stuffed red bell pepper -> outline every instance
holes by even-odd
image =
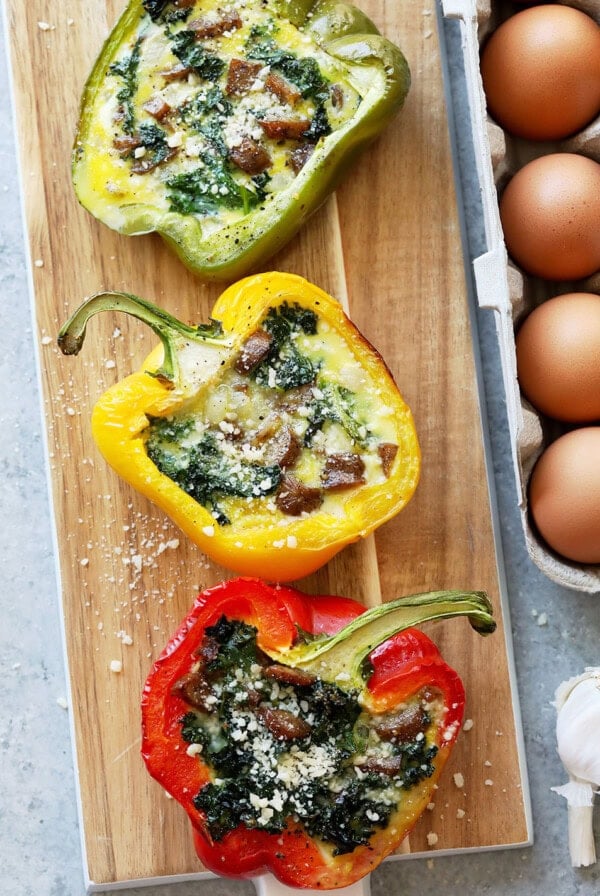
[[[461,727],[465,692],[459,677],[443,660],[431,639],[409,626],[430,620],[466,614],[475,629],[485,635],[495,628],[488,599],[482,592],[438,592],[408,597],[368,610],[349,598],[308,595],[288,587],[268,585],[256,579],[235,579],[203,592],[149,674],[143,694],[143,756],[150,773],[182,804],[191,819],[197,854],[208,869],[229,877],[249,877],[271,870],[286,886],[331,889],[347,886],[365,876],[399,845],[425,808]]]

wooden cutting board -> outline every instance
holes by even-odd
[[[61,357],[55,339],[58,328],[86,295],[103,288],[128,290],[153,300],[190,322],[206,321],[219,288],[198,283],[156,237],[125,238],[105,229],[78,206],[70,184],[70,154],[81,89],[98,50],[125,3],[91,0],[68,9],[58,0],[6,0],[27,228],[56,531],[85,856],[85,872],[92,887],[200,874],[183,813],[146,774],[139,756],[139,696],[149,668],[199,590],[228,576],[185,540],[163,515],[119,480],[97,454],[88,427],[92,405],[102,391],[138,366],[154,341],[144,326],[110,315],[94,319],[81,357]],[[487,589],[500,624],[494,637],[479,639],[464,620],[430,625],[428,631],[465,680],[471,729],[463,732],[432,807],[419,822],[403,852],[452,851],[522,844],[530,839],[528,804],[514,699],[509,641],[496,555],[458,221],[433,0],[362,0],[361,5],[387,36],[403,47],[413,72],[413,86],[405,109],[328,203],[269,267],[302,274],[342,300],[347,295],[353,319],[386,359],[415,415],[423,453],[423,477],[410,506],[369,540],[344,552],[303,585],[307,590],[348,594],[371,604],[421,590],[445,588]],[[112,659],[123,661],[120,675],[109,670]]]

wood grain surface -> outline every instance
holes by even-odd
[[[121,316],[95,317],[81,356],[65,359],[56,348],[56,331],[85,295],[104,288],[130,291],[151,299],[191,323],[206,320],[220,288],[194,279],[156,236],[126,238],[107,230],[78,206],[70,182],[70,155],[81,89],[100,46],[125,3],[93,0],[67,8],[57,0],[6,0],[25,214],[30,250],[38,347],[55,521],[87,877],[94,887],[200,873],[183,812],[146,773],[139,755],[139,697],[150,666],[199,590],[228,576],[183,537],[161,513],[117,478],[96,452],[88,426],[93,403],[104,389],[137,368],[155,340],[146,328]],[[499,626],[494,637],[480,639],[463,620],[430,625],[427,630],[466,682],[471,729],[463,732],[433,803],[410,836],[410,852],[460,850],[523,843],[528,839],[527,817],[493,533],[435,17],[434,0],[361,0],[360,4],[388,37],[404,48],[414,82],[405,109],[329,201],[269,267],[299,273],[342,300],[347,295],[352,318],[385,357],[415,415],[423,453],[423,476],[411,504],[373,538],[346,550],[302,585],[306,590],[346,594],[370,604],[418,591],[442,588],[486,589],[494,603]],[[120,675],[109,670],[115,658],[124,664]]]

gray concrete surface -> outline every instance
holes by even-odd
[[[0,893],[9,896],[81,896],[84,891],[68,713],[56,701],[66,692],[38,391],[7,75],[4,53],[0,66],[0,376],[0,676]],[[566,805],[549,788],[565,779],[555,748],[553,694],[560,680],[600,662],[600,597],[566,591],[548,581],[528,560],[518,517],[495,333],[490,312],[478,312],[477,317],[494,480],[500,520],[533,809],[535,844],[530,848],[389,863],[374,872],[372,883],[373,896],[402,896],[478,894],[528,896],[589,896],[600,893],[600,865],[575,872],[569,865],[566,836]],[[470,149],[461,126],[464,105],[458,60],[458,37],[455,26],[448,26],[446,36],[450,55],[470,255],[478,254],[483,248]],[[131,890],[132,896],[249,896],[255,891],[249,882],[210,881]],[[547,625],[539,626],[535,612],[547,613]],[[600,821],[597,817],[597,838],[600,842]]]

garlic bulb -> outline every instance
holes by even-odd
[[[589,667],[580,675],[562,683],[555,693],[555,704],[557,711],[557,731],[558,753],[569,775],[569,783],[552,789],[566,798],[568,802],[569,847],[572,865],[576,867],[587,866],[596,863],[596,854],[593,830],[593,808],[594,794],[600,787],[600,667]]]

